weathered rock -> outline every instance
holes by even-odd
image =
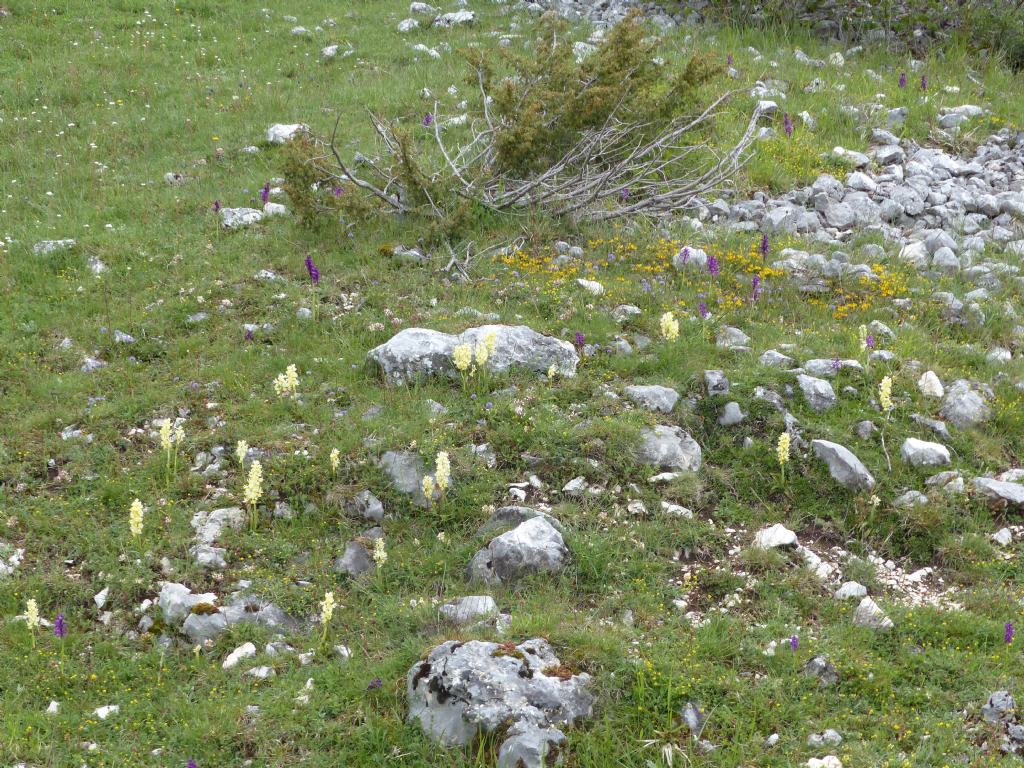
[[[365,490],[358,493],[347,503],[346,508],[349,513],[376,522],[382,522],[384,515],[384,510],[382,502],[373,494],[369,490]]]
[[[978,494],[991,501],[1000,504],[1018,508],[1024,506],[1024,485],[1017,483],[996,480],[984,477],[976,477],[973,482],[974,489]]]
[[[942,398],[945,392],[942,382],[934,372],[929,370],[922,374],[917,383],[919,391],[927,397]]]
[[[846,488],[853,491],[872,491],[876,481],[860,460],[850,451],[841,445],[823,440],[813,440],[811,445],[818,457],[827,463],[832,477]]]
[[[704,373],[705,386],[709,396],[725,395],[729,393],[730,387],[730,383],[723,370],[706,370]]]
[[[796,534],[780,523],[762,529],[755,535],[754,546],[761,549],[792,548],[797,547],[799,543]]]
[[[987,392],[983,388],[968,381],[962,379],[954,382],[947,390],[941,409],[941,414],[945,419],[961,429],[970,428],[987,420],[991,415],[991,410],[986,403]]]
[[[266,141],[271,144],[284,144],[300,135],[308,132],[309,128],[304,124],[298,123],[296,124],[273,124],[267,129],[266,136]]]
[[[261,221],[264,215],[262,211],[256,209],[244,207],[238,208],[229,208],[225,207],[220,209],[219,213],[222,226],[226,229],[238,229],[250,226]]]
[[[496,343],[486,362],[490,371],[503,372],[519,366],[539,373],[546,373],[553,365],[560,376],[573,377],[580,359],[572,344],[541,334],[526,326],[488,325],[469,329],[458,335],[447,334],[424,328],[409,328],[401,331],[384,344],[369,351],[367,358],[381,369],[386,381],[393,384],[402,384],[433,375],[457,377],[459,373],[452,358],[456,346],[467,343],[473,348],[493,333]]]
[[[225,529],[239,530],[243,525],[247,515],[240,507],[228,507],[207,511],[199,511],[192,518],[191,525],[195,532],[195,540],[201,544],[211,545],[217,540]]]
[[[718,426],[729,427],[741,424],[746,417],[746,414],[742,412],[739,403],[733,401],[725,404],[717,420]]]
[[[498,607],[493,598],[487,594],[482,596],[467,596],[443,604],[439,609],[440,615],[455,625],[463,625],[494,616],[498,614]]]
[[[689,434],[677,426],[658,425],[643,430],[641,434],[641,443],[637,453],[637,458],[641,463],[667,470],[699,471],[702,459],[701,448]]]
[[[798,384],[809,406],[816,412],[822,412],[830,409],[836,405],[837,398],[829,381],[801,374],[796,377]]]
[[[429,502],[424,494],[422,487],[423,478],[427,473],[423,460],[418,454],[408,451],[388,451],[382,455],[379,464],[389,476],[395,490],[412,496],[412,502],[416,505],[422,507],[429,507]]]
[[[916,467],[929,467],[947,465],[951,463],[949,450],[941,444],[924,441],[914,438],[907,438],[901,446],[901,456],[904,461]]]
[[[882,631],[890,629],[894,626],[892,621],[870,597],[863,597],[854,614],[853,623],[859,626],[863,626],[877,630]]]
[[[833,594],[836,599],[844,600],[854,598],[859,599],[867,596],[867,588],[857,582],[851,581],[843,583],[839,589]]]
[[[512,530],[495,537],[486,547],[475,554],[467,570],[467,578],[472,581],[478,580],[494,586],[513,583],[525,577],[543,573],[558,573],[569,563],[569,551],[559,531],[545,518],[538,516],[525,521]]]
[[[164,581],[157,601],[163,613],[164,619],[168,624],[177,625],[185,619],[196,605],[205,604],[212,605],[216,603],[218,597],[212,593],[193,594],[184,584]]]
[[[537,517],[542,517],[557,530],[564,535],[565,531],[560,521],[546,512],[531,507],[510,505],[498,508],[484,524],[477,530],[477,535],[482,536],[488,535],[493,536],[512,529],[524,522]]]
[[[679,393],[672,388],[656,385],[632,385],[625,388],[625,394],[631,400],[647,410],[658,412],[667,413],[672,411],[679,399]]]
[[[806,676],[818,678],[820,687],[829,687],[837,684],[839,680],[839,676],[837,668],[823,656],[816,656],[811,659],[803,666],[802,671]]]
[[[349,541],[342,556],[336,559],[333,565],[333,570],[338,573],[343,573],[352,578],[356,578],[362,574],[375,568],[375,564],[368,550],[360,541]]]
[[[546,670],[563,668],[547,641],[533,638],[511,648],[493,643],[473,640],[468,642],[448,641],[431,650],[426,659],[415,664],[407,675],[408,720],[418,722],[426,732],[444,747],[467,745],[481,733],[492,733],[509,726],[508,735],[499,752],[506,755],[504,766],[518,768],[515,759],[548,750],[539,741],[560,743],[558,730],[551,734],[533,733],[533,729],[545,730],[557,725],[573,725],[592,714],[593,698],[588,689],[590,678],[586,673],[549,675]],[[530,766],[543,764],[523,762]]]
[[[58,240],[46,240],[40,241],[34,244],[32,250],[33,254],[39,256],[49,255],[56,252],[69,250],[75,247],[77,241],[73,239],[60,239]]]

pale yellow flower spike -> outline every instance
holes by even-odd
[[[447,452],[442,451],[437,454],[436,461],[435,482],[438,489],[441,493],[445,492],[450,485],[451,472],[449,456]]]
[[[336,473],[339,467],[340,463],[340,453],[337,448],[333,448],[330,453],[329,459],[332,473]]]
[[[244,502],[248,505],[253,505],[257,504],[262,496],[262,483],[263,477],[261,461],[254,460],[251,465],[244,492]]]
[[[135,499],[130,506],[129,515],[129,525],[130,531],[133,537],[140,537],[143,531],[144,519],[144,508],[140,499]]]
[[[242,465],[248,453],[249,447],[248,443],[244,440],[240,440],[236,442],[235,456],[240,466]]]
[[[423,493],[429,503],[432,503],[435,486],[434,479],[429,475],[425,475],[422,480],[421,484]]]
[[[335,604],[334,593],[331,591],[327,591],[321,604],[321,623],[325,625],[331,621],[336,603]]]
[[[472,349],[468,343],[464,343],[455,347],[453,351],[453,361],[457,369],[461,372],[466,372],[469,368],[472,362]]]
[[[166,419],[161,425],[159,431],[159,436],[161,448],[167,452],[171,449],[172,441],[172,427],[170,419]]]
[[[660,323],[660,328],[662,336],[669,341],[674,341],[679,336],[679,324],[672,312],[666,312],[661,316]]]
[[[879,402],[883,411],[887,413],[892,410],[893,406],[892,395],[892,382],[891,377],[885,376],[881,381],[879,385]]]
[[[790,457],[790,434],[787,432],[783,432],[778,436],[777,447],[777,456],[779,464],[783,465],[789,461]]]
[[[36,599],[28,599],[26,603],[25,619],[28,626],[31,630],[34,630],[40,626],[40,616]]]

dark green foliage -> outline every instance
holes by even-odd
[[[484,86],[494,97],[493,113],[500,119],[497,131],[497,172],[526,177],[551,166],[579,141],[584,131],[601,129],[611,118],[644,125],[649,133],[695,105],[697,91],[721,69],[707,56],[693,56],[682,70],[671,74],[655,63],[657,41],[649,37],[637,17],[630,16],[611,30],[604,42],[579,62],[566,23],[549,14],[543,18],[536,46],[529,54],[508,54],[506,58],[513,74],[495,83],[492,68],[480,59],[473,63],[484,72]]]

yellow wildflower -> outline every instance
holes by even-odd
[[[133,537],[137,537],[141,535],[143,531],[144,507],[139,499],[135,499],[130,506],[129,515],[129,523],[130,531]]]

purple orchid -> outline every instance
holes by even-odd
[[[682,262],[684,266],[688,263],[690,256],[690,250],[688,246],[684,246],[680,253],[682,258]]]
[[[304,263],[312,283],[317,286],[320,278],[320,274],[316,266],[311,257],[311,255],[307,254]]]
[[[837,355],[833,360],[831,364],[832,369],[837,372],[841,370],[842,366],[842,362]]]
[[[873,349],[875,346],[875,340],[874,335],[870,334],[865,337],[865,344],[868,349]]]
[[[265,204],[269,201],[270,193],[270,183],[266,182],[260,190],[259,194],[261,201]]]
[[[219,199],[215,199],[213,203],[213,209],[216,213],[220,211],[221,207],[221,203]]]
[[[631,192],[628,187],[622,189],[619,196],[621,201],[625,201],[631,196]]]
[[[374,677],[367,686],[367,690],[371,691],[380,689],[382,686],[382,679],[379,677]]]
[[[793,133],[793,123],[790,115],[788,112],[784,114],[784,131],[787,137],[792,137]]]
[[[1014,625],[1012,621],[1006,621],[1004,629],[1004,643],[1009,644],[1013,642],[1015,631]]]
[[[434,116],[429,112],[424,115],[421,122],[424,127],[430,127],[434,122]]]
[[[769,238],[767,233],[763,234],[760,246],[760,252],[763,257],[766,258],[770,255],[770,243]]]
[[[583,333],[577,330],[574,337],[574,342],[577,347],[582,347],[585,343],[585,337]]]
[[[702,320],[703,319],[707,319],[710,313],[709,313],[706,302],[702,301],[698,303],[698,312]]]
[[[752,279],[752,292],[751,296],[753,301],[757,300],[760,294],[761,290],[761,280],[760,276],[755,274]]]
[[[727,66],[732,67],[734,62],[733,57],[733,53],[732,55],[731,53],[727,55]]]
[[[195,760],[193,759],[189,759],[187,763],[187,767],[185,768],[198,768],[198,766]]]
[[[720,273],[720,267],[717,259],[714,255],[708,256],[707,265],[707,269],[709,274],[713,277],[717,277]]]
[[[254,333],[252,329],[248,329],[245,331],[245,335],[244,337],[246,341],[252,341],[254,338]]]
[[[798,635],[795,634],[791,636],[789,643],[791,650],[796,651],[799,646],[799,640]]]
[[[62,639],[67,636],[67,629],[64,614],[58,614],[54,623],[54,629],[53,627],[54,634],[57,638]]]
[[[905,89],[907,85],[907,76],[906,72],[902,72],[899,79],[898,85],[900,89]]]
[[[921,90],[926,93],[928,89],[928,80],[926,75],[921,76],[920,84]]]

